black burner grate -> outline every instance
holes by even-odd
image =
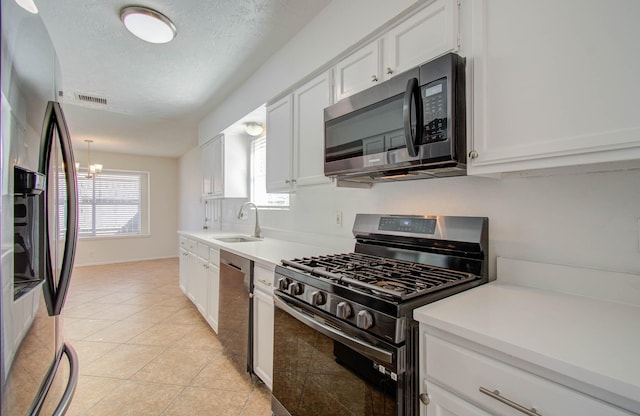
[[[335,283],[349,286],[381,297],[404,300],[437,291],[452,286],[480,278],[472,273],[466,273],[430,265],[355,253],[317,256],[291,260],[283,260],[283,264],[323,279],[327,279]]]

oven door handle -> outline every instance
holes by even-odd
[[[393,360],[394,356],[393,353],[346,334],[339,330],[323,324],[317,321],[311,317],[299,311],[278,296],[274,295],[274,302],[276,306],[306,325],[331,338],[349,347],[370,359],[390,365],[394,364]]]

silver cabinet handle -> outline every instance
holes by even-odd
[[[392,68],[388,67],[386,69],[386,74],[388,74],[389,75],[394,73],[392,72],[394,72]]]
[[[470,159],[477,159],[479,156],[478,152],[474,150],[471,150],[468,155]]]
[[[291,181],[287,179],[286,181],[285,179],[285,184],[290,184],[291,182]]]
[[[479,390],[480,392],[513,408],[529,416],[541,416],[534,407],[528,409],[525,407],[500,395],[499,390],[490,391],[490,390],[480,386]]]
[[[430,400],[429,396],[425,393],[421,393],[419,396],[420,400],[424,405],[428,405],[430,404]]]
[[[372,75],[371,77],[371,81],[373,82],[377,82],[378,81],[378,77],[376,75]]]

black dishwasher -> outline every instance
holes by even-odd
[[[239,371],[253,374],[253,306],[251,300],[253,296],[253,261],[220,249],[220,279],[218,337],[224,348],[224,352]]]

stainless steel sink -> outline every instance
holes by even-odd
[[[248,242],[261,241],[261,239],[255,237],[245,236],[226,236],[228,237],[225,237],[213,238],[218,241],[229,243]]]

